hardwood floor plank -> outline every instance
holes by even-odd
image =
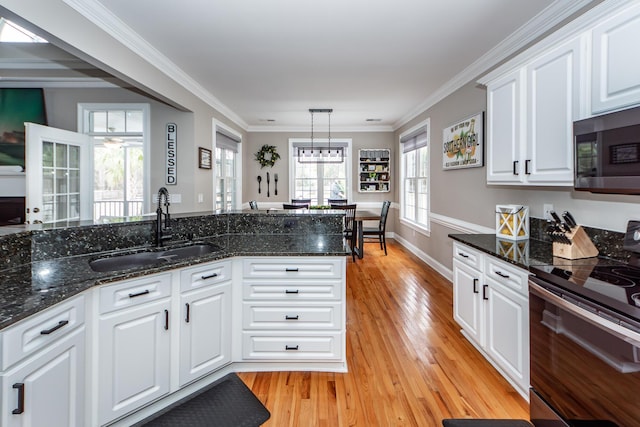
[[[462,335],[452,316],[452,284],[394,241],[387,241],[388,256],[377,250],[375,243],[368,244],[365,258],[354,262],[348,257],[347,274],[347,342],[346,353],[349,372],[345,374],[317,372],[286,372],[242,373],[238,374],[272,413],[265,427],[296,426],[440,426],[442,418],[528,418],[528,405],[519,395]]]

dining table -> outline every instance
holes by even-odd
[[[354,221],[355,225],[356,236],[355,252],[359,259],[362,259],[364,256],[364,245],[363,222],[366,221],[380,221],[380,212],[376,212],[367,210],[362,210],[356,209]]]

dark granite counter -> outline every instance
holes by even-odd
[[[551,242],[532,239],[527,239],[516,241],[497,238],[495,234],[449,234],[449,237],[455,240],[524,269],[528,270],[531,265],[538,265],[551,264],[553,260]]]
[[[14,236],[0,243],[4,257],[0,270],[0,325],[1,329],[94,286],[121,280],[236,256],[345,256],[350,254],[345,245],[342,235],[342,213],[320,215],[316,214],[306,215],[298,213],[278,214],[254,212],[223,216],[219,215],[197,215],[177,221],[174,234],[191,236],[199,242],[215,244],[219,249],[206,255],[162,263],[163,264],[110,272],[94,272],[89,265],[89,261],[107,256],[153,250],[149,235],[153,229],[152,221],[137,223],[133,229],[127,225],[123,227],[88,225],[28,236]],[[174,245],[190,244],[188,240],[174,241]],[[24,255],[25,250],[29,252],[29,257]]]

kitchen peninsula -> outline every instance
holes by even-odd
[[[205,386],[229,372],[245,370],[299,370],[346,371],[345,334],[346,248],[342,237],[343,213],[332,211],[241,211],[207,215],[198,214],[178,215],[171,218],[171,240],[159,249],[154,241],[155,221],[147,219],[26,231],[0,238],[3,251],[0,297],[0,366],[4,391],[19,383],[14,394],[4,393],[2,400],[2,425],[9,425],[15,409],[48,415],[74,414],[75,425],[129,425]],[[96,271],[91,262],[113,258],[124,261],[131,254],[152,254],[153,262],[130,267],[115,261],[108,271]],[[62,407],[56,409],[44,399],[37,400],[36,389],[51,398],[51,390],[66,390],[56,398]],[[46,376],[39,380],[34,372],[53,371],[67,384],[54,386]],[[31,405],[23,409],[24,396]]]

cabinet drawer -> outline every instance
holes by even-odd
[[[335,259],[330,258],[290,257],[285,258],[245,259],[243,262],[243,274],[245,278],[269,278],[292,279],[325,278],[342,278],[345,268],[345,261],[343,258]]]
[[[342,280],[325,280],[321,281],[307,280],[308,281],[295,280],[289,281],[264,279],[259,281],[247,280],[243,283],[243,298],[246,300],[261,299],[276,300],[315,300],[322,299],[339,300],[342,296]]]
[[[483,253],[466,245],[457,242],[453,242],[453,258],[459,260],[469,266],[473,267],[479,271],[483,271]]]
[[[1,335],[2,360],[0,365],[3,370],[26,357],[58,340],[85,322],[85,301],[84,296],[80,295],[30,317],[6,329]]]
[[[268,332],[245,332],[243,334],[243,358],[248,360],[253,359],[268,359],[272,361],[283,360],[338,360],[342,358],[343,350],[343,332],[330,333],[314,332],[296,333],[289,333],[284,331],[276,333]]]
[[[517,292],[523,295],[528,295],[528,272],[513,265],[504,262],[487,255],[485,265],[485,276],[492,279]]]
[[[138,305],[168,297],[171,295],[171,276],[169,272],[168,274],[163,274],[147,276],[137,279],[128,280],[110,285],[102,286],[99,290],[100,297],[99,306],[100,314]]]
[[[185,269],[181,273],[181,292],[197,289],[201,287],[220,283],[231,280],[231,264],[230,260],[225,262],[218,262],[201,265]]]
[[[243,303],[243,329],[285,329],[289,330],[300,329],[341,329],[343,324],[342,319],[342,303],[336,303],[310,304],[286,303],[278,304],[260,303]]]

